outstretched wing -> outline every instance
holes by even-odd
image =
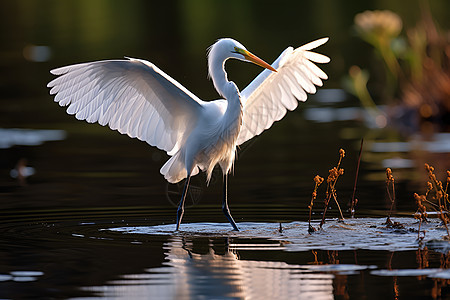
[[[47,84],[51,89],[50,94],[56,94],[54,101],[63,106],[68,106],[67,113],[74,114],[77,119],[92,123],[97,122],[103,126],[108,124],[110,128],[139,139],[168,152],[171,155],[177,151],[184,138],[191,132],[202,107],[203,102],[181,85],[150,62],[143,60],[129,58],[128,60],[109,60],[78,64],[54,69],[50,73],[60,76]]]
[[[294,50],[291,46],[282,52],[282,53],[272,65],[277,71],[276,73],[269,70],[265,70],[258,75],[241,93],[241,99],[243,107],[243,118],[241,130],[236,143],[239,145],[259,134],[263,131],[271,127],[274,122],[280,120],[286,114],[287,110],[294,110],[298,105],[298,101],[306,101],[308,93],[312,94],[316,92],[316,86],[322,86],[322,81],[328,78],[326,74],[318,67],[313,63],[327,63],[331,60],[326,56],[309,51],[327,42],[329,38],[322,38],[302,46]]]

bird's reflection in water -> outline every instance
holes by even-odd
[[[102,287],[89,287],[89,291],[100,293],[104,297],[126,298],[144,296],[149,296],[159,299],[212,299],[221,298],[244,299],[333,299],[333,274],[313,272],[299,265],[294,265],[278,261],[241,260],[235,249],[239,249],[238,245],[228,245],[226,239],[223,247],[205,237],[199,244],[188,237],[174,236],[165,245],[166,260],[161,267],[146,269],[144,273],[124,275],[118,280],[113,281]],[[267,250],[264,246],[260,244],[251,249]],[[274,244],[267,244],[268,249],[274,250]]]

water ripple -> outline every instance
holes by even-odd
[[[279,223],[239,223],[240,232],[232,231],[229,223],[196,223],[182,224],[180,232],[174,232],[174,224],[153,226],[128,226],[103,229],[112,232],[120,232],[125,234],[158,235],[203,236],[222,236],[246,238],[262,238],[282,242],[279,249],[290,251],[305,251],[317,249],[324,250],[353,250],[357,249],[399,251],[417,250],[426,242],[434,240],[442,240],[446,233],[439,220],[434,219],[427,223],[422,225],[421,230],[426,230],[426,236],[419,243],[417,230],[418,224],[414,218],[398,218],[394,220],[404,225],[404,229],[388,229],[384,223],[386,218],[361,218],[357,219],[348,219],[343,223],[336,220],[328,220],[322,230],[308,234],[308,222],[299,222],[283,223],[281,233]],[[252,250],[258,248],[253,245]]]

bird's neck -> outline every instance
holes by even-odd
[[[220,95],[225,98],[228,102],[227,113],[233,113],[240,114],[241,108],[240,94],[237,85],[233,82],[228,80],[226,71],[225,70],[225,63],[228,58],[222,57],[218,57],[214,60],[209,62],[209,74],[213,82],[215,88]]]
[[[231,135],[238,137],[239,132],[242,121],[242,107],[239,90],[237,86],[234,82],[228,80],[227,75],[225,71],[224,66],[226,59],[220,59],[214,62],[215,61],[210,62],[210,66],[209,73],[213,81],[215,87],[219,94],[227,100],[227,108],[221,121],[221,126],[235,132]]]
[[[237,135],[239,132],[242,121],[242,106],[240,96],[241,98],[238,88],[234,82],[227,81],[222,93],[223,97],[227,100],[227,108],[224,115],[223,120],[223,125],[227,128],[235,128]]]
[[[227,76],[227,74],[224,69],[225,65],[226,58],[217,57],[214,59],[210,60],[208,64],[209,70],[209,75],[211,78],[213,82],[214,86],[217,91],[222,97],[226,98],[226,94],[225,96],[227,86],[229,82]]]

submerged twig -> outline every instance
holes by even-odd
[[[351,218],[354,218],[355,214],[355,207],[358,201],[358,199],[355,199],[356,190],[357,182],[359,171],[361,158],[363,146],[363,143],[364,139],[361,139],[361,143],[359,152],[357,165],[355,179],[354,184],[352,197],[351,202]]]

